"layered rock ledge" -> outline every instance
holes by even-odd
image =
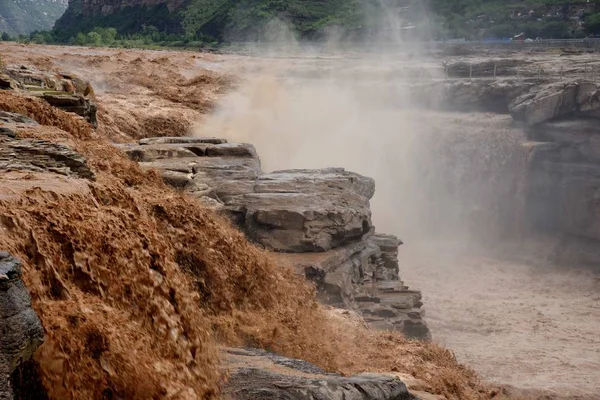
[[[231,375],[223,393],[233,400],[273,400],[288,399],[293,400],[334,399],[376,400],[412,400],[417,398],[409,392],[406,386],[400,379],[386,375],[370,373],[365,373],[349,377],[345,377],[327,372],[305,361],[283,357],[260,350],[252,349],[225,349],[222,354],[228,365]]]
[[[372,326],[400,331],[410,338],[429,339],[430,335],[424,319],[420,292],[409,290],[399,278],[398,247],[403,243],[394,236],[376,233],[372,223],[369,201],[375,190],[374,180],[340,168],[286,170],[263,173],[253,145],[229,142],[218,138],[162,137],[139,140],[138,144],[120,145],[129,156],[143,167],[158,169],[167,183],[201,199],[205,204],[226,214],[252,240],[273,252],[273,258],[278,262],[289,265],[316,285],[321,301],[326,304],[359,311]]]
[[[71,74],[42,71],[29,66],[15,65],[10,65],[0,69],[0,89],[9,90],[16,90],[25,92],[29,95],[41,98],[53,106],[67,112],[79,115],[95,127],[97,126],[97,106],[91,97],[93,91],[89,82]]]
[[[0,250],[0,391],[0,400],[12,400],[14,395],[10,380],[10,376],[21,364],[30,359],[36,349],[43,341],[44,332],[40,320],[32,308],[30,295],[21,278],[21,263],[6,252]]]

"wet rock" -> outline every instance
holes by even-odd
[[[272,255],[281,264],[293,267],[299,274],[304,276],[316,285],[320,302],[342,308],[353,308],[355,286],[362,284],[371,272],[372,267],[369,260],[373,252],[377,252],[377,248],[369,248],[364,240],[333,249],[326,252],[310,253],[281,253]]]
[[[230,376],[224,390],[225,395],[234,400],[250,400],[287,399],[291,400],[342,399],[369,400],[408,400],[417,399],[408,390],[405,385],[400,379],[386,375],[367,373],[346,377],[340,375],[328,373],[305,361],[291,359],[279,356],[259,350],[249,349],[226,349],[223,355],[230,367]]]
[[[279,171],[263,175],[257,179],[253,192],[244,196],[246,211],[245,230],[252,239],[275,251],[290,252],[303,252],[326,251],[354,240],[359,240],[372,229],[369,201],[374,192],[374,180],[337,168],[316,170],[297,170]]]
[[[79,115],[87,120],[92,126],[97,127],[97,106],[89,97],[93,92],[90,83],[76,76],[65,74],[59,74],[38,70],[32,67],[11,65],[5,68],[6,75],[0,75],[0,88],[7,85],[11,88],[19,87],[27,91],[32,95],[43,99],[53,106],[61,109],[64,111]]]
[[[405,286],[401,280],[378,281],[361,286],[357,290],[362,296],[354,298],[361,299],[356,308],[364,317],[365,321],[375,328],[382,329],[400,331],[408,338],[422,340],[431,340],[431,335],[429,329],[424,319],[424,312],[421,292],[412,290]]]
[[[5,74],[0,74],[0,89],[9,90],[13,90],[18,88],[18,83],[7,75]]]
[[[0,252],[0,399],[13,399],[13,390],[10,383],[9,375],[21,364],[31,358],[34,352],[43,341],[44,332],[40,320],[32,308],[30,296],[21,278],[21,263],[6,252]]]
[[[21,124],[35,126],[39,125],[39,123],[32,119],[21,114],[8,112],[4,111],[0,111],[0,122],[7,124]]]
[[[190,144],[197,143],[220,144],[227,143],[227,139],[215,138],[207,138],[185,137],[158,137],[154,138],[148,138],[140,139],[138,143],[141,145],[169,144]]]
[[[316,285],[319,302],[336,307],[354,310],[364,316],[365,321],[376,328],[399,331],[409,338],[423,340],[430,340],[431,336],[426,323],[423,319],[424,313],[421,292],[408,289],[399,277],[397,270],[398,264],[397,259],[392,262],[394,266],[388,280],[382,278],[383,265],[392,259],[383,260],[382,256],[391,250],[396,252],[400,241],[395,236],[375,234],[366,240],[318,253],[281,253],[271,255],[279,263],[293,267],[298,272]],[[371,241],[376,236],[383,246],[384,251]]]
[[[381,253],[380,257],[382,262],[376,269],[375,272],[377,280],[395,280],[399,279],[398,272],[399,274],[398,255],[398,247],[403,243],[396,236],[383,234],[375,234],[368,240],[380,249]]]
[[[386,324],[386,328],[410,333],[410,337],[429,339],[429,334],[406,329],[401,321],[422,322],[421,293],[408,290],[398,276],[398,247],[403,243],[393,235],[374,234],[369,202],[374,193],[375,185],[374,180],[339,168],[286,170],[263,174],[254,146],[246,144],[230,143],[214,138],[188,138],[166,137],[142,139],[139,145],[118,145],[133,159],[140,162],[142,167],[158,169],[168,184],[198,198],[208,207],[225,213],[254,241],[276,252],[272,256],[280,263],[291,266],[300,274],[315,284],[320,301],[328,305],[370,313],[373,321]],[[381,286],[389,281],[394,290]],[[379,310],[372,307],[376,303],[382,303]]]
[[[199,153],[204,153],[205,148],[200,146],[194,146],[194,151],[176,144],[169,145],[165,144],[161,145],[152,145],[133,147],[126,150],[127,155],[133,160],[139,162],[151,162],[163,159],[181,158],[188,157],[196,157],[204,154],[196,154]]]
[[[9,171],[53,172],[61,175],[78,177],[93,180],[95,179],[95,174],[90,170],[84,157],[72,150],[66,146],[49,142],[43,140],[27,139],[19,139],[6,135],[0,135],[0,170]]]
[[[17,135],[16,134],[12,129],[5,127],[0,127],[0,135],[6,136],[12,138],[16,138]]]
[[[61,109],[67,112],[76,114],[84,118],[95,127],[97,127],[97,107],[90,99],[85,97],[81,94],[69,94],[57,93],[39,92],[39,96],[53,106]]]
[[[198,198],[211,208],[221,210],[233,219],[236,223],[243,225],[245,210],[242,198],[245,194],[253,191],[256,179],[262,174],[260,163],[253,146],[245,144],[227,144],[225,139],[180,137],[143,138],[138,145],[120,145],[130,158],[139,162],[142,167],[160,170],[165,182]]]

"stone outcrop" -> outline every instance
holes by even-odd
[[[41,92],[39,96],[51,105],[63,110],[64,111],[76,114],[87,120],[93,127],[97,127],[97,106],[88,98],[81,94],[70,94]]]
[[[159,169],[167,183],[201,199],[204,203],[226,214],[250,239],[274,252],[273,257],[280,263],[289,265],[316,285],[321,301],[327,304],[360,311],[373,325],[401,331],[412,338],[429,339],[429,332],[424,321],[420,292],[408,290],[398,276],[398,251],[401,241],[390,235],[374,234],[369,202],[376,188],[372,179],[339,168],[287,170],[263,173],[260,167],[260,161],[252,145],[231,143],[215,138],[180,138],[166,137],[143,139],[137,144],[118,145],[143,167]]]
[[[555,260],[559,262],[576,262],[600,265],[600,209],[598,201],[600,197],[600,85],[586,80],[576,81],[541,82],[534,85],[521,88],[521,93],[510,100],[508,105],[512,118],[523,123],[526,137],[531,141],[523,143],[524,152],[527,156],[527,163],[524,217],[530,229],[556,235],[562,238],[556,250]],[[487,85],[483,83],[473,81],[475,85]]]
[[[0,170],[10,171],[52,172],[60,175],[84,178],[94,180],[96,176],[89,168],[84,157],[70,149],[66,146],[49,142],[43,140],[25,139],[17,139],[13,131],[7,128],[0,128]]]
[[[0,400],[13,400],[13,392],[10,382],[10,376],[21,364],[29,359],[37,348],[43,341],[44,332],[40,320],[32,308],[30,296],[21,278],[21,263],[6,252],[0,252]]]
[[[297,170],[279,171],[259,176],[254,185],[252,192],[245,195],[243,199],[246,211],[245,222],[245,229],[250,238],[272,250],[297,253],[326,251],[354,240],[359,240],[372,230],[369,200],[373,195],[375,187],[373,180],[340,168],[315,170]]]
[[[411,87],[418,105],[442,110],[477,111],[508,113],[523,127],[523,154],[527,157],[526,169],[523,173],[525,185],[525,206],[523,218],[527,227],[535,232],[549,233],[562,238],[556,250],[556,260],[562,262],[578,262],[600,265],[600,127],[600,84],[587,80],[553,80],[546,78],[534,78],[516,79],[509,78],[494,80],[485,79],[461,80],[451,80],[416,84]]]
[[[82,117],[95,127],[97,126],[97,106],[89,97],[93,92],[89,82],[83,80],[73,75],[51,73],[23,66],[7,66],[3,74],[0,74],[0,88],[10,90],[22,90],[33,96],[39,97],[46,101],[51,105],[68,112],[76,114]]]
[[[510,112],[513,118],[518,121],[522,121],[530,125],[533,125],[578,113],[582,115],[596,115],[600,107],[600,85],[591,82],[583,81],[572,81],[570,82],[559,82],[536,86],[531,89],[525,94],[518,97],[511,102],[509,106]]]
[[[547,82],[547,80],[537,78],[521,79],[509,79],[494,80],[490,79],[456,80],[445,80],[430,82],[422,82],[411,84],[409,88],[411,101],[418,105],[428,108],[449,111],[471,112],[475,111],[482,112],[509,113],[509,106],[513,100],[540,84]]]
[[[95,174],[88,166],[85,158],[67,146],[43,140],[33,139],[20,139],[16,132],[20,128],[35,127],[39,125],[37,122],[21,114],[0,111],[0,171],[46,172],[71,177],[95,180]]]
[[[405,384],[398,378],[381,374],[367,373],[346,377],[336,374],[329,373],[307,362],[283,357],[260,350],[250,349],[225,349],[223,353],[231,374],[227,384],[224,389],[224,395],[233,400],[275,400],[286,399],[293,400],[338,399],[373,400],[410,400],[418,398],[409,392]]]

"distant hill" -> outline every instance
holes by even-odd
[[[600,0],[581,1],[557,0],[310,0],[71,0],[67,12],[57,21],[55,33],[60,40],[68,40],[81,32],[85,34],[97,27],[113,27],[122,35],[141,33],[163,38],[170,34],[170,40],[231,41],[261,39],[266,24],[275,19],[284,21],[303,38],[318,38],[330,26],[338,26],[358,36],[364,36],[376,32],[395,30],[407,34],[413,33],[438,38],[461,38],[474,39],[511,37],[523,31],[529,37],[563,38],[584,36],[594,32],[600,34]]]
[[[52,28],[55,22],[65,11],[68,5],[68,0],[0,0],[0,33],[5,32],[12,36],[23,34],[28,34],[36,30],[48,30]]]
[[[122,34],[139,32],[151,26],[159,31],[182,36],[192,40],[208,38],[218,40],[258,40],[266,25],[275,19],[284,21],[296,31],[300,36],[309,38],[321,35],[326,27],[336,25],[351,30],[366,32],[379,26],[382,16],[405,13],[401,18],[413,20],[418,20],[409,14],[418,9],[422,15],[424,1],[418,0],[162,0],[100,0],[93,2],[86,0],[71,0],[69,10],[57,21],[56,30],[64,38],[80,32],[85,33],[95,27],[114,27]]]

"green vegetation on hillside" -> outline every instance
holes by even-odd
[[[600,32],[590,18],[596,13],[600,12],[600,0],[454,0],[430,0],[430,8],[438,15],[442,17],[440,26],[436,27],[440,36],[447,37],[477,39],[488,37],[511,37],[520,33],[525,33],[526,37],[561,38],[582,37]]]
[[[522,33],[531,38],[569,38],[600,34],[600,0],[581,1],[549,0],[408,0],[186,0],[177,8],[167,8],[167,2],[152,6],[137,5],[117,8],[108,16],[83,7],[94,7],[82,0],[72,0],[67,11],[57,22],[52,34],[36,32],[30,39],[36,42],[53,42],[95,45],[166,45],[183,46],[213,43],[278,39],[286,32],[280,28],[285,25],[299,37],[310,40],[323,37],[329,28],[335,26],[353,38],[361,38],[383,34],[399,34],[438,39],[463,38],[469,39],[506,38]],[[98,29],[114,28],[117,33],[111,38],[104,37]]]
[[[248,41],[268,39],[273,30],[269,28],[273,21],[279,21],[288,26],[300,37],[310,39],[322,37],[328,27],[337,26],[358,36],[364,36],[381,29],[383,20],[391,15],[397,14],[400,19],[404,19],[399,10],[405,8],[419,10],[418,16],[415,12],[407,23],[412,24],[423,22],[424,13],[421,1],[415,0],[187,0],[177,9],[169,11],[164,4],[152,7],[139,6],[122,8],[106,16],[98,15],[84,18],[82,11],[83,3],[77,0],[72,0],[68,11],[56,22],[55,37],[62,41],[66,41],[80,33],[86,34],[96,27],[115,27],[120,35],[134,34],[142,31],[144,27],[153,26],[161,33],[177,36],[176,41]]]
[[[28,34],[36,30],[48,30],[52,28],[56,20],[63,14],[67,7],[67,0],[2,0],[0,3],[0,32],[12,36]]]

